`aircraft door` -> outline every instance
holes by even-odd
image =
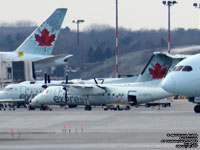
[[[20,86],[20,99],[28,99],[27,96],[27,94],[26,87],[22,86],[21,88]]]
[[[23,87],[23,85],[20,89],[20,93],[22,94],[26,94],[26,87]]]
[[[131,103],[132,106],[137,105],[137,91],[129,91],[128,94],[128,102]]]
[[[59,89],[55,89],[54,94],[54,96],[59,96]]]

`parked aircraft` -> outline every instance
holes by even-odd
[[[44,87],[43,89],[44,81],[38,81],[34,82],[30,81],[25,81],[18,84],[10,84],[5,87],[5,88],[0,91],[0,101],[1,107],[5,106],[8,102],[13,108],[15,104],[18,107],[22,106],[20,105],[26,106],[32,98],[33,98],[38,94],[42,92],[42,91],[46,89]],[[52,83],[53,84],[61,84],[65,81],[51,81]],[[51,83],[47,83],[47,84],[51,84]]]
[[[64,85],[64,89],[62,86],[50,86],[44,91],[33,99],[32,98],[31,105],[34,106],[39,106],[43,107],[46,105],[59,105],[63,104],[76,105],[85,105],[85,110],[91,110],[93,105],[104,105],[112,103],[121,102],[131,103],[131,105],[135,105],[152,101],[168,97],[174,95],[165,91],[160,87],[160,83],[162,79],[167,73],[170,68],[174,67],[175,64],[185,58],[185,56],[172,56],[168,54],[164,53],[154,53],[154,54],[141,74],[134,83],[107,84],[98,84],[96,81],[96,84],[82,84]]]
[[[8,61],[27,60],[31,60],[33,61],[35,65],[35,69],[40,69],[46,67],[61,65],[65,64],[68,58],[72,56],[73,55],[60,54],[62,55],[52,55],[52,52],[56,41],[63,21],[66,13],[67,9],[63,8],[60,8],[55,10],[53,14],[43,23],[37,28],[35,30],[15,51],[9,52],[0,52],[0,54],[2,57],[4,61]]]
[[[174,94],[177,95],[181,95],[188,96],[190,101],[198,104],[194,107],[194,111],[197,113],[200,113],[200,81],[199,74],[200,76],[200,64],[198,63],[200,59],[200,54],[198,54],[189,57],[180,62],[174,67],[173,71],[169,73],[163,81],[162,84],[162,88],[169,92]]]
[[[48,80],[48,84],[47,81],[47,75],[45,81],[26,81],[16,84],[10,84],[0,91],[0,108],[6,106],[6,104],[10,104],[13,108],[15,106],[19,107],[22,106],[26,106],[30,101],[32,99],[38,94],[45,90],[45,87],[48,86],[56,84],[63,84],[67,81],[62,80],[58,81],[50,81],[49,77]],[[90,84],[94,83],[94,80],[80,80],[82,79],[74,80],[76,79],[68,81],[71,84]],[[107,78],[109,79],[98,79],[96,80],[100,83],[108,84],[111,83],[115,83],[117,79]],[[125,78],[119,78],[119,82],[125,81],[123,82],[129,82],[129,80],[135,80],[135,77],[131,77],[127,79]],[[74,105],[69,105],[70,107],[74,107]]]

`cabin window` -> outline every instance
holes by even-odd
[[[186,66],[181,70],[183,71],[187,71],[188,72],[193,70],[191,66]]]
[[[184,67],[182,66],[178,66],[174,67],[173,71],[179,71]]]

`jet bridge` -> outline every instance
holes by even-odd
[[[35,76],[34,65],[32,61],[21,61],[23,60],[15,61],[6,61],[4,54],[0,55],[0,88],[2,88],[8,84],[11,83],[15,83],[25,81],[29,81],[34,80]]]

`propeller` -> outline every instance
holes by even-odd
[[[105,90],[106,93],[107,91],[107,89],[106,88],[99,85],[95,77],[94,78],[94,79],[96,86],[100,88]],[[104,79],[100,79],[103,81],[99,84],[103,84],[104,83]]]
[[[65,86],[64,85],[63,89],[65,92],[65,102],[67,105],[67,87],[66,87],[68,83],[68,75],[66,75]]]
[[[45,73],[44,76],[44,83],[47,84],[47,73]]]
[[[94,77],[95,84],[99,84],[97,81],[98,80]],[[97,79],[102,81],[101,82],[100,84],[102,84],[104,83],[104,79]]]
[[[48,75],[47,78],[48,83],[51,83],[50,75]]]
[[[94,78],[95,84],[99,85],[98,84],[98,83],[95,77]]]
[[[44,76],[44,85],[41,86],[45,89],[48,87],[47,83],[51,83],[50,76],[45,73]]]

